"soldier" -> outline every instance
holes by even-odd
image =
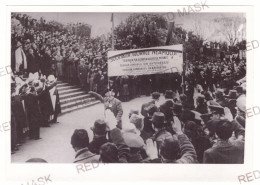
[[[90,94],[94,96],[98,99],[103,103],[104,103],[104,109],[110,109],[113,113],[116,118],[117,122],[117,127],[121,129],[122,129],[122,118],[123,112],[122,105],[121,101],[114,97],[115,93],[111,91],[106,92],[104,97],[99,94],[92,91],[89,91],[89,95]]]

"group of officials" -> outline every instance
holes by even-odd
[[[17,76],[12,76],[11,91],[11,150],[12,154],[19,150],[19,146],[20,146],[26,141],[27,135],[30,139],[37,140],[41,139],[40,134],[40,127],[50,127],[50,123],[57,123],[57,119],[58,115],[61,111],[58,91],[56,85],[58,80],[52,75],[48,76],[48,78],[41,76],[37,73],[33,74],[30,73],[29,77],[25,81]]]

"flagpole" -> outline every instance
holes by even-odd
[[[113,12],[111,16],[112,28],[112,50],[114,50],[114,16]]]
[[[114,49],[114,15],[112,12],[111,17],[112,27],[111,31],[112,41],[111,47],[113,51]],[[110,90],[109,75],[108,77],[108,90]]]

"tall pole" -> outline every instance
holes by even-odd
[[[114,50],[114,15],[112,12],[111,16],[112,28],[111,32],[112,30],[112,50]]]
[[[111,47],[112,45],[112,50],[114,50],[114,15],[112,12],[111,17],[112,26],[111,30],[112,42]],[[108,87],[107,85],[108,89],[109,90],[110,90],[110,86],[109,77],[108,75]]]
[[[172,33],[174,29],[174,22],[169,22],[169,26],[168,30],[167,37],[165,45],[169,45],[170,41],[172,37]]]

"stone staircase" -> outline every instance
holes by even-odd
[[[57,87],[58,89],[60,99],[61,111],[61,115],[80,109],[85,108],[99,103],[101,102],[77,86],[73,86],[67,83],[61,82],[63,81],[58,81]]]

